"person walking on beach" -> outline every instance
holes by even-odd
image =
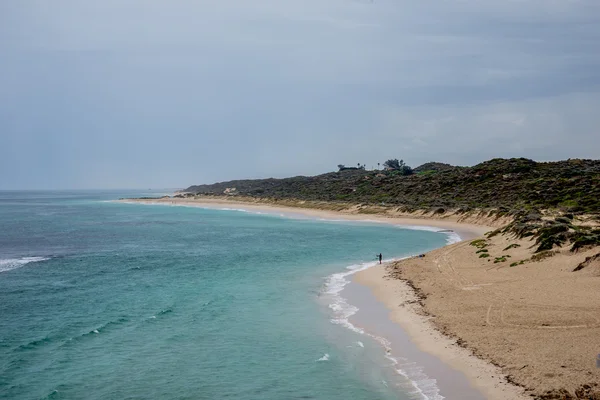
[[[378,256],[379,262],[379,264],[382,264],[382,256],[381,252]]]

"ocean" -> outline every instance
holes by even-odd
[[[443,246],[450,239],[446,234],[425,230],[407,229],[382,223],[312,219],[295,214],[284,215],[236,210],[157,205],[127,204],[110,201],[121,197],[158,196],[164,192],[118,191],[26,192],[0,192],[0,399],[298,399],[355,400],[436,398],[435,389],[420,387],[419,379],[400,373],[387,356],[380,340],[367,335],[347,321],[357,308],[343,299],[343,288],[354,271],[373,265],[380,251],[386,259],[406,257]]]

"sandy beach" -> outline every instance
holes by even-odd
[[[291,214],[328,219],[340,219],[362,221],[366,220],[408,226],[423,226],[439,228],[441,230],[452,230],[465,240],[477,237],[504,224],[505,220],[500,219],[474,216],[446,215],[438,218],[435,214],[427,213],[406,213],[384,207],[370,206],[349,206],[326,202],[315,202],[284,200],[276,201],[236,197],[228,198],[204,196],[200,198],[171,198],[149,199],[122,199],[121,202],[132,202],[139,203],[190,206],[213,208],[241,208],[251,211]]]
[[[532,254],[528,240],[516,240],[500,235],[487,240],[490,258],[482,258],[471,241],[504,224],[505,220],[488,218],[484,215],[465,215],[416,213],[410,214],[384,208],[358,206],[342,208],[324,203],[316,204],[229,200],[220,198],[184,199],[165,198],[158,200],[135,200],[139,202],[207,207],[231,208],[301,215],[330,219],[369,220],[408,226],[427,226],[452,231],[460,235],[463,241],[431,252],[422,258],[412,258],[371,268],[355,274],[353,284],[369,287],[376,299],[388,309],[390,320],[402,327],[416,346],[466,376],[471,386],[489,399],[550,398],[584,398],[600,380],[600,368],[596,368],[596,358],[600,350],[600,262],[575,273],[573,268],[598,251],[586,251],[571,255],[565,249],[552,257],[535,262],[528,261]],[[579,397],[567,397],[578,390]],[[505,260],[495,263],[497,256]]]
[[[465,241],[428,253],[425,258],[413,258],[363,271],[355,275],[355,280],[370,287],[378,299],[390,308],[390,317],[408,332],[418,346],[464,372],[490,398],[516,398],[516,391],[507,391],[503,382],[509,381],[522,386],[526,393],[538,398],[559,399],[596,399],[591,395],[600,379],[600,369],[596,364],[600,346],[600,262],[592,262],[580,271],[574,272],[574,268],[587,258],[597,253],[597,249],[571,254],[566,250],[540,261],[519,262],[531,257],[530,241],[498,236],[488,240],[491,258],[479,258],[478,248]],[[494,263],[496,257],[507,256],[507,261]],[[433,334],[430,326],[438,328]],[[475,361],[470,354],[478,356]]]

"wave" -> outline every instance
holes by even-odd
[[[116,202],[124,204],[139,205],[150,205],[167,206],[174,207],[193,208],[197,208],[207,210],[232,211],[241,212],[260,215],[276,215],[276,213],[272,213],[260,211],[246,209],[240,208],[220,207],[216,207],[201,204],[175,203],[162,202],[154,201],[144,201],[142,202],[136,201],[118,200],[120,201],[113,200],[109,200],[106,202]],[[280,216],[284,216],[282,213]]]
[[[275,216],[292,219],[306,219],[325,222],[366,223],[387,224],[403,229],[427,231],[441,233],[448,235],[447,243],[448,245],[462,241],[462,238],[455,232],[451,230],[441,229],[439,227],[416,225],[407,225],[391,223],[387,221],[367,219],[342,219],[317,217],[308,215],[296,215],[291,212],[287,213],[280,213],[275,210],[264,210],[260,211],[241,208],[221,207],[213,207],[200,204],[181,204],[144,201],[146,202],[126,201],[119,201],[120,203],[129,204],[163,205],[175,207],[184,207],[199,208],[208,210],[235,211],[258,215]],[[115,202],[115,200],[110,200],[110,202]]]
[[[103,324],[96,327],[87,332],[78,335],[73,337],[67,338],[61,335],[46,336],[40,339],[36,339],[24,344],[18,346],[13,350],[20,351],[34,350],[39,347],[55,344],[61,347],[68,345],[72,345],[85,338],[104,333],[114,327],[122,325],[131,321],[127,318],[121,317]]]
[[[88,332],[81,335],[80,334],[80,338],[87,337],[87,336],[100,334],[112,327],[120,325],[124,323],[129,322],[129,319],[122,317],[112,321],[110,321],[104,324],[103,324],[96,328]]]
[[[317,360],[318,361],[328,361],[330,357],[328,353],[325,353],[322,357]]]
[[[458,234],[452,230],[445,229],[441,229],[436,227],[431,226],[409,225],[395,225],[399,228],[413,230],[426,231],[438,233],[442,233],[448,236],[446,241],[448,245],[460,242],[462,239],[459,234]]]
[[[45,399],[49,399],[49,400],[58,398],[62,397],[59,391],[60,390],[54,389],[45,397],[43,398]]]
[[[0,259],[0,273],[8,271],[22,267],[30,263],[45,261],[51,259],[44,257],[23,257],[18,259]]]
[[[451,232],[440,232],[447,234],[448,238],[447,239],[447,243],[448,245],[460,242],[463,240],[456,232],[449,231]]]
[[[368,333],[352,324],[349,320],[350,317],[358,312],[358,308],[348,303],[346,299],[340,295],[345,286],[351,282],[348,277],[356,273],[378,265],[377,261],[357,264],[346,267],[347,271],[330,275],[326,280],[322,293],[331,297],[331,301],[329,307],[333,313],[333,317],[330,321],[335,324],[343,326],[359,334],[369,336],[382,345],[385,351],[385,356],[393,365],[397,373],[408,379],[415,394],[426,400],[442,400],[444,397],[440,395],[436,380],[428,377],[423,371],[423,369],[415,363],[393,357],[391,353],[391,345],[389,341],[382,337]],[[402,260],[411,257],[405,257],[388,260],[390,262]],[[358,341],[357,344],[362,347],[362,342]]]
[[[262,214],[263,214],[263,212],[247,210],[248,209],[234,208],[222,207],[220,208],[211,208],[223,211],[233,211],[249,213]],[[207,209],[212,209],[209,207],[207,207]]]
[[[47,336],[43,337],[44,338],[34,340],[26,344],[18,346],[17,350],[29,350],[48,344],[53,340]]]
[[[163,309],[158,312],[155,314],[145,319],[147,320],[144,321],[148,322],[154,320],[155,320],[173,312],[173,308],[169,307],[164,309]],[[204,304],[202,305],[204,306],[210,303],[209,302]]]

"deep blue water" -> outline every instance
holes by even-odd
[[[133,205],[105,201],[127,196],[157,195],[153,193],[88,191],[84,192],[0,192],[0,398],[15,399],[313,399],[414,399],[412,383],[390,368],[378,343],[343,326],[346,310],[336,308],[340,273],[373,261],[379,251],[387,257],[397,257],[423,252],[443,245],[448,238],[440,233],[402,229],[382,224],[324,221],[235,211],[152,205]]]

